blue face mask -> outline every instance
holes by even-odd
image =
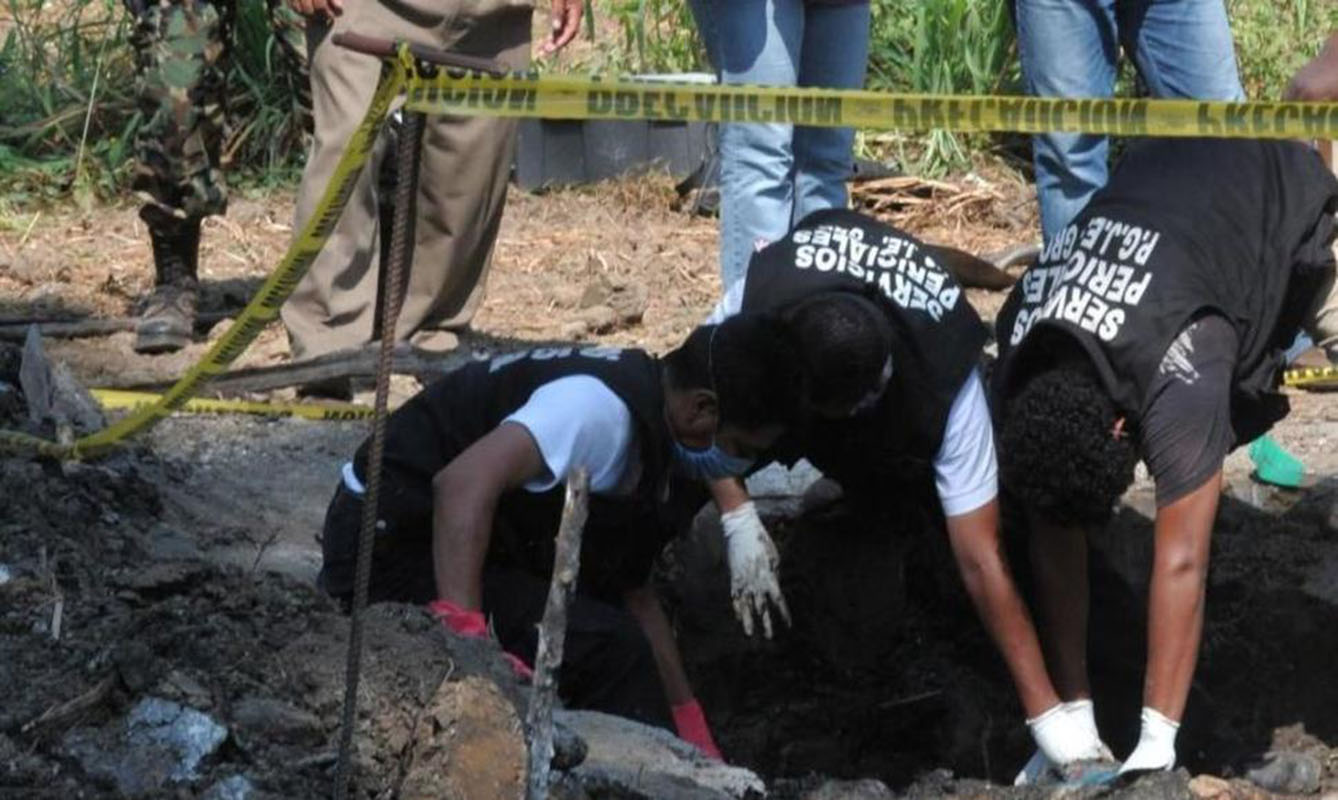
[[[753,460],[728,454],[713,443],[709,448],[702,450],[689,448],[674,440],[674,464],[678,472],[686,478],[704,481],[711,481],[729,477],[738,477],[744,475],[753,464]]]

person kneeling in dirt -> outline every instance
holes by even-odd
[[[519,672],[533,662],[553,561],[566,477],[578,466],[588,470],[591,491],[577,590],[571,604],[558,692],[569,706],[603,711],[661,726],[719,758],[702,710],[693,697],[668,620],[648,582],[653,562],[668,540],[687,525],[696,509],[680,498],[706,499],[700,481],[743,473],[780,432],[779,422],[792,414],[785,402],[793,383],[783,328],[770,319],[751,317],[699,328],[661,361],[639,350],[551,348],[510,354],[466,366],[431,385],[389,417],[369,599],[424,603],[452,632],[487,637],[489,626]],[[326,516],[321,587],[347,604],[353,593],[367,447],[365,442],[344,472]]]
[[[1277,391],[1285,351],[1304,322],[1321,347],[1336,343],[1333,240],[1338,184],[1314,152],[1301,143],[1236,140],[1150,140],[1131,144],[1108,184],[1044,251],[1039,261],[1019,280],[997,319],[1000,360],[994,377],[1002,485],[1024,508],[1046,653],[1055,683],[1065,701],[1091,703],[1087,671],[1088,531],[1111,518],[1113,506],[1133,480],[1135,463],[1141,456],[1155,481],[1156,502],[1141,736],[1119,772],[1172,769],[1176,761],[1175,738],[1184,712],[1202,632],[1209,547],[1227,452],[1267,431],[1288,412],[1288,400]],[[1031,780],[1047,766],[1035,758],[1020,778]]]
[[[840,485],[845,497],[872,519],[889,514],[905,514],[909,506],[938,504],[946,518],[947,536],[971,599],[1006,661],[1028,716],[1045,721],[1031,726],[1037,745],[1055,763],[1066,764],[1102,756],[1102,747],[1090,714],[1064,712],[1047,673],[1036,633],[1004,559],[1000,545],[993,427],[977,365],[987,332],[945,262],[966,257],[930,246],[902,231],[850,210],[827,210],[810,215],[783,239],[754,254],[742,294],[743,313],[773,313],[788,324],[807,390],[806,420],[794,426],[768,455],[791,464],[802,456]],[[774,574],[775,550],[741,480],[733,478],[713,482],[711,489],[722,512],[736,611],[750,632],[755,613],[770,630],[768,602],[787,612]]]

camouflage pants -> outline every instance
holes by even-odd
[[[134,141],[135,163],[132,187],[145,203],[140,214],[151,227],[169,226],[176,220],[198,219],[208,215],[224,213],[228,201],[222,159],[228,135],[226,93],[231,30],[236,16],[236,3],[259,0],[125,0],[134,21],[131,39],[136,59],[135,91],[142,120]],[[298,60],[293,72],[309,109],[300,18],[281,0],[268,0],[268,17],[277,37],[279,57],[285,61]]]

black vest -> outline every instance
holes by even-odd
[[[589,375],[602,381],[627,405],[636,424],[642,473],[635,491],[627,496],[590,495],[589,518],[584,532],[579,582],[582,590],[616,599],[622,591],[644,583],[654,559],[675,530],[666,510],[671,440],[665,421],[659,361],[641,351],[604,347],[557,347],[518,352],[467,365],[430,385],[388,418],[381,507],[401,536],[432,536],[432,477],[474,442],[493,430],[543,385],[569,375]],[[544,577],[551,573],[555,540],[565,494],[562,483],[546,492],[534,493],[519,489],[505,493],[498,501],[488,563],[513,565]],[[365,475],[366,446],[364,442],[354,460],[357,475]]]
[[[1143,140],[1129,147],[1107,185],[1048,247],[1036,265],[1015,285],[996,322],[1001,359],[994,386],[997,398],[1006,401],[1034,369],[1044,365],[1048,337],[1058,334],[1076,340],[1091,359],[1116,404],[1136,426],[1146,409],[1149,391],[1169,344],[1192,319],[1204,313],[1219,313],[1234,326],[1239,343],[1232,398],[1232,421],[1238,445],[1255,438],[1288,413],[1287,399],[1276,390],[1283,359],[1322,280],[1335,269],[1330,249],[1338,200],[1338,184],[1310,147],[1280,140]]]
[[[741,307],[744,312],[781,311],[791,304],[820,292],[841,291],[863,295],[884,311],[893,331],[893,375],[878,408],[846,421],[816,420],[794,438],[796,451],[851,490],[851,482],[866,482],[873,488],[926,475],[941,444],[950,407],[972,368],[976,366],[987,332],[955,278],[935,261],[931,249],[911,235],[854,211],[833,208],[806,216],[786,237],[755,253],[750,262]]]

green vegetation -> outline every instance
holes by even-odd
[[[60,198],[71,192],[81,201],[95,194],[110,198],[124,192],[133,137],[142,121],[133,92],[133,55],[128,39],[131,22],[120,0],[0,0],[0,155],[0,188],[11,206]],[[284,59],[273,34],[265,0],[238,0],[227,99],[230,134],[223,149],[250,180],[277,180],[290,175],[305,148],[296,92],[305,80],[290,59]]]
[[[0,0],[0,190],[9,206],[67,197],[117,196],[124,192],[130,143],[141,121],[132,93],[132,56],[127,40],[130,24],[120,0]],[[1019,83],[1016,48],[1004,0],[873,0],[873,24],[868,84],[871,88],[896,91],[974,94],[1017,92]],[[266,0],[239,0],[228,98],[230,135],[225,148],[232,164],[230,180],[271,182],[291,179],[305,149],[300,94],[305,79],[289,55],[303,51],[301,36],[286,26],[291,48],[280,47]],[[600,30],[575,67],[608,72],[671,72],[705,70],[704,54],[685,0],[586,0],[594,14],[586,34]],[[1228,0],[1243,82],[1250,97],[1278,97],[1293,71],[1315,53],[1329,31],[1338,30],[1338,3],[1333,0]],[[917,172],[937,174],[967,167],[970,152],[999,145],[988,137],[967,138],[938,133],[863,137],[864,147],[878,155],[895,154]],[[275,13],[284,14],[283,0],[273,0]],[[1123,92],[1133,86],[1126,69]]]

